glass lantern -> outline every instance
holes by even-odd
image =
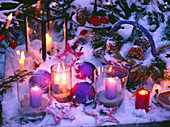
[[[32,75],[28,77],[21,83],[22,82],[17,82],[18,99],[19,103],[19,113],[23,115],[41,114],[41,111],[37,109],[40,108],[45,107],[50,105],[50,98],[49,94],[50,88],[50,79],[44,76],[40,75]]]
[[[52,2],[50,1],[52,0],[44,0],[42,1],[38,0],[37,3],[36,7],[31,6],[24,11],[24,16],[25,32],[26,50],[32,49],[30,50],[35,50],[39,53],[42,53],[42,59],[45,60],[46,58],[46,54],[47,52],[50,56],[55,49],[57,51],[56,47],[57,43],[64,39],[64,43],[62,48],[65,48],[65,46],[67,42],[67,14],[65,9],[58,1]],[[53,50],[52,52],[52,48],[53,46]],[[55,6],[55,10],[54,8]]]
[[[52,93],[51,93],[54,98],[58,101],[62,103],[67,102],[71,101],[70,100],[70,91],[72,83],[72,71],[71,73],[72,68],[69,64],[63,63],[58,63],[51,66],[51,78],[52,82],[51,80],[52,88]]]
[[[17,74],[24,70],[31,71],[33,70],[33,66],[31,54],[29,53],[24,50],[18,50],[14,51],[9,54],[11,62],[12,62],[12,67],[15,75],[16,74]]]
[[[127,78],[128,80],[128,74],[129,74],[127,69],[118,66],[108,65],[104,65],[95,69],[94,74],[94,82],[97,98],[98,101],[102,104],[107,107],[119,107],[121,104],[123,100],[125,88],[126,88]]]

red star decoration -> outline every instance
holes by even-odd
[[[114,122],[119,123],[119,121],[118,120],[114,118],[112,114],[119,108],[117,107],[111,108],[107,108],[102,105],[101,106],[98,102],[96,108],[97,109],[90,109],[87,111],[85,111],[85,114],[92,116],[96,118],[96,122],[97,126],[100,126],[102,123],[107,122]],[[100,113],[101,111],[107,114],[105,115],[107,116],[100,116]]]
[[[53,115],[54,119],[55,119],[55,123],[58,124],[59,123],[61,119],[65,119],[74,120],[75,119],[74,114],[73,116],[70,112],[70,105],[72,105],[68,103],[62,104],[64,103],[55,103],[56,108],[54,107],[49,107],[51,106],[42,108],[40,110],[49,114]]]
[[[62,53],[56,53],[55,56],[61,60],[61,61],[65,63],[67,59],[67,56],[70,55],[72,56],[71,61],[71,63],[70,61],[71,65],[75,65],[74,64],[79,57],[85,53],[81,52],[74,52],[71,48],[69,44],[70,43],[67,43],[65,51]]]

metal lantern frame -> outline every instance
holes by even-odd
[[[67,43],[67,21],[68,19],[66,10],[58,1],[54,0],[43,0],[43,6],[42,13],[41,17],[36,17],[30,14],[29,11],[26,10],[24,13],[24,17],[25,31],[25,39],[26,45],[26,49],[27,51],[29,47],[28,46],[28,42],[27,38],[28,32],[27,28],[28,26],[28,17],[37,21],[40,23],[41,23],[41,34],[42,38],[41,36],[42,42],[42,58],[45,62],[46,56],[46,35],[45,35],[48,30],[49,33],[50,29],[50,21],[53,21],[59,19],[64,19],[64,45],[68,44]],[[58,9],[58,10],[53,8],[49,6],[51,2],[56,2],[58,8],[62,8],[63,9]],[[52,18],[50,14],[51,10],[53,12],[57,12],[63,15],[60,15],[62,16],[53,17]]]

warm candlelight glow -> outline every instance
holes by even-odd
[[[52,2],[52,6],[56,6],[56,2]]]
[[[10,20],[11,22],[12,18],[12,13],[8,16],[8,20]]]
[[[115,78],[108,78],[108,81],[111,82],[117,82]]]
[[[36,86],[32,87],[33,92],[34,91],[37,91],[41,89],[39,88],[41,87]]]
[[[19,60],[20,71],[24,70],[25,69],[24,65],[25,55],[23,50],[21,53],[21,56]]]
[[[31,28],[27,27],[27,31],[31,30],[29,29]]]
[[[49,52],[51,51],[52,39],[49,34],[46,33],[46,51]]]
[[[62,92],[65,93],[67,92],[67,87],[66,74],[64,73],[62,73]]]
[[[64,72],[62,75],[62,80],[66,80],[66,74]]]
[[[12,12],[8,17],[8,22],[7,20],[6,27],[4,28],[8,29],[12,19]]]
[[[59,84],[60,80],[60,79],[59,75],[56,75],[54,79],[54,83],[57,84]]]
[[[110,5],[111,4],[109,0],[108,2],[105,3],[108,5]]]
[[[112,67],[110,67],[109,70],[110,73],[112,71]]]
[[[21,55],[21,60],[25,60],[24,50],[23,52],[22,50]]]
[[[18,50],[16,51],[17,55],[20,55],[20,50]]]
[[[139,91],[139,94],[142,95],[147,95],[148,93],[148,91],[144,90]]]
[[[41,14],[44,12],[41,10],[40,13]]]
[[[57,71],[61,70],[60,69],[60,62],[57,67]]]
[[[65,72],[65,67],[63,62],[63,69]]]

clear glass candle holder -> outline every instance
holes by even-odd
[[[20,72],[24,70],[31,71],[33,70],[32,58],[30,54],[31,53],[28,53],[24,50],[18,50],[11,52],[9,55],[12,63],[12,67],[14,72],[14,74],[18,74]]]
[[[72,83],[72,68],[69,64],[63,63],[58,63],[51,66],[51,79],[52,91],[51,93],[56,100],[62,103],[70,101],[70,91]]]
[[[45,107],[50,105],[50,98],[49,94],[50,86],[50,82],[49,78],[46,77],[41,75],[32,75],[28,77],[22,83],[20,82],[17,83],[18,98],[19,102],[19,112],[24,115],[30,115],[36,113],[36,114],[41,113],[41,111],[37,109],[40,108]]]
[[[129,74],[127,69],[118,66],[108,65],[104,65],[99,67],[94,70],[94,82],[97,98],[97,100],[105,106],[108,107],[119,107],[121,104],[123,100],[124,96],[124,92],[126,88],[126,85],[128,77]]]

